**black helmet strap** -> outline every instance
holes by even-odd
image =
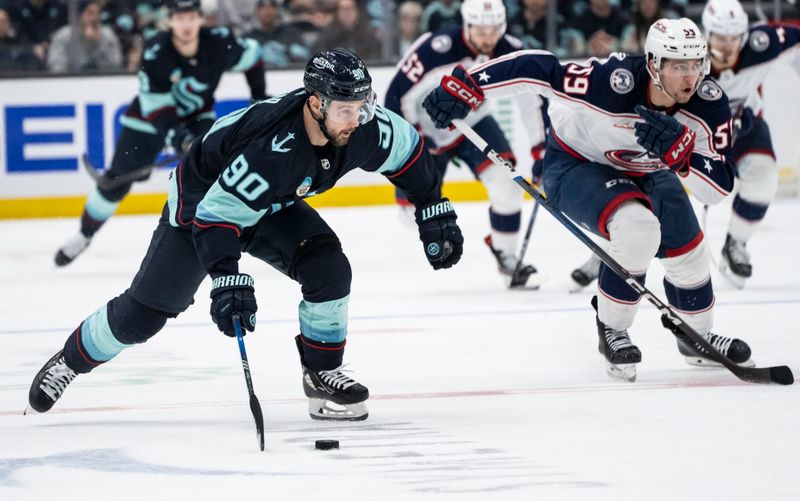
[[[326,98],[317,95],[318,99],[322,102],[321,108],[320,106],[321,118],[316,117],[310,105],[310,97],[306,100],[306,104],[313,119],[317,122],[320,129],[322,133],[329,142],[334,143],[334,139],[329,133],[325,124],[327,117],[326,107],[324,101]]]

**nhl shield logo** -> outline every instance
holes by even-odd
[[[296,196],[302,197],[306,195],[310,189],[312,183],[312,179],[310,177],[306,177],[298,187],[296,191]]]
[[[330,169],[330,163],[328,159],[321,159],[321,165],[324,170],[326,170]]]
[[[634,86],[634,80],[633,75],[629,70],[622,68],[618,68],[611,73],[610,80],[611,89],[620,94],[625,94],[630,92]]]

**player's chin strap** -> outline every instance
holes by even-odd
[[[322,104],[320,108],[321,112],[321,118],[316,117],[310,105],[310,100],[306,100],[306,105],[310,112],[313,119],[317,122],[320,129],[322,133],[329,142],[334,143],[334,139],[329,133],[325,124],[327,118],[327,114],[325,110],[327,106],[327,98],[319,97]]]
[[[646,65],[646,69],[653,83],[659,91],[671,100],[677,102],[676,97],[669,94],[664,88],[661,82],[660,75],[658,71],[653,72],[650,68],[649,61]],[[695,84],[693,92],[696,92],[703,80],[705,76],[705,74],[698,78]]]

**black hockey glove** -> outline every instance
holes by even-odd
[[[170,136],[168,137],[170,146],[174,149],[175,153],[182,156],[187,153],[193,141],[196,137],[192,130],[185,126],[176,126],[171,132]]]
[[[463,66],[457,65],[451,74],[443,77],[441,84],[430,92],[423,101],[423,106],[437,128],[443,129],[450,127],[453,120],[465,118],[471,110],[477,109],[483,102],[485,97],[483,91],[479,85],[469,74]]]
[[[235,337],[232,319],[234,314],[239,314],[245,330],[251,332],[255,330],[257,305],[254,293],[254,282],[251,276],[244,274],[226,275],[217,277],[212,280],[212,287],[210,296],[212,301],[210,311],[212,319],[220,331],[228,336]]]
[[[681,124],[674,118],[666,114],[651,110],[641,105],[637,105],[635,110],[645,121],[635,123],[635,133],[638,144],[647,150],[650,155],[660,158],[669,168],[681,174],[688,173],[689,163],[693,151],[696,134],[686,126]]]
[[[423,243],[427,259],[435,270],[449,268],[454,265],[460,260],[463,250],[463,238],[461,231],[456,222],[457,217],[448,198],[444,198],[439,201],[417,209],[414,214],[419,229],[420,239]]]

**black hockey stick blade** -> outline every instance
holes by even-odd
[[[150,174],[153,169],[165,166],[181,158],[177,156],[172,156],[158,162],[138,168],[132,171],[116,177],[106,177],[105,172],[98,169],[94,166],[89,158],[88,153],[83,153],[82,158],[82,163],[86,171],[101,189],[108,190],[112,190],[135,181],[141,180]]]
[[[244,343],[240,316],[236,313],[233,317],[233,325],[238,344],[249,397],[250,408],[256,425],[257,437],[260,450],[264,452],[265,444],[265,433],[263,413],[258,399],[255,395],[247,356]]]
[[[610,256],[558,209],[550,205],[549,199],[523,177],[515,174],[515,167],[509,162],[501,157],[468,125],[460,120],[454,120],[453,125],[493,162],[501,168],[505,168],[519,186],[529,194],[571,233],[594,252],[608,267],[638,293],[643,296],[674,324],[677,329],[706,352],[710,358],[724,366],[741,380],[748,382],[764,384],[773,383],[785,385],[793,384],[794,379],[790,369],[784,366],[761,368],[739,366],[722,354],[703,337],[681,319],[668,304],[664,303],[641,284],[626,270]]]

